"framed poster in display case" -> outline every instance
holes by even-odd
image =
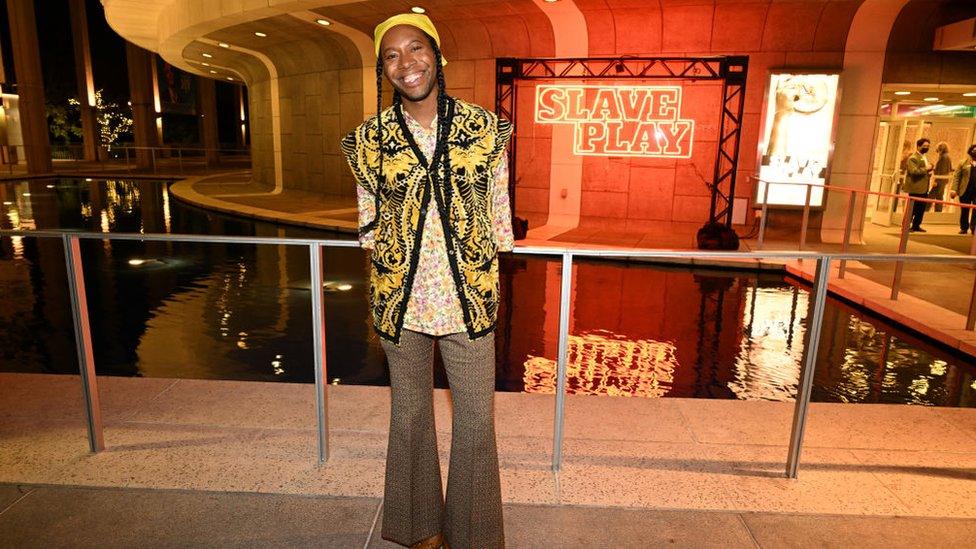
[[[804,206],[807,199],[807,188],[810,188],[809,204],[814,207],[822,207],[824,198],[824,190],[833,148],[839,92],[839,74],[824,72],[772,72],[770,76],[765,101],[762,138],[759,144],[759,173],[754,204],[761,205],[768,200],[770,206]]]

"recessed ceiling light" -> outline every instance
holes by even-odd
[[[258,37],[267,37],[267,34],[262,32],[254,32],[254,35]]]
[[[317,19],[316,22],[317,23],[324,26],[328,26],[331,25],[331,22],[325,19]]]
[[[212,58],[213,56],[212,54],[206,53],[202,53],[202,56],[206,58]]]
[[[233,77],[229,77],[229,76],[225,78],[228,80],[233,81],[234,79]]]
[[[421,14],[424,14],[426,11],[423,7],[415,6],[410,8],[413,13]]]
[[[911,92],[909,91],[897,91],[893,93],[895,94],[894,95],[902,96],[906,96],[911,94]]]
[[[218,44],[219,47],[226,48],[230,48],[230,45],[226,43],[220,42]]]
[[[925,100],[924,101],[930,102],[934,102],[939,101],[939,98],[937,97],[927,97],[923,99]]]
[[[968,92],[961,94],[965,97],[976,97],[976,92]]]
[[[212,74],[217,74],[217,71],[213,70],[208,71]]]
[[[554,3],[559,0],[544,0],[545,2],[550,3]]]
[[[208,63],[204,62],[200,63],[204,66],[205,66],[209,67],[211,65]]]

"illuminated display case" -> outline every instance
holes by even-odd
[[[760,205],[767,201],[770,206],[805,206],[809,186],[809,204],[813,207],[822,207],[824,198],[824,190],[833,148],[839,92],[839,74],[822,72],[772,72],[770,77],[765,98],[762,139],[759,144],[759,179],[756,187],[755,204]]]

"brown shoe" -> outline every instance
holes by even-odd
[[[420,541],[410,546],[413,549],[440,549],[441,547],[446,545],[442,534],[440,533]]]

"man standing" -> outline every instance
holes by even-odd
[[[392,396],[391,422],[387,458],[382,537],[412,547],[494,548],[504,546],[500,485],[493,415],[494,379],[494,330],[499,297],[497,252],[513,249],[505,151],[512,129],[510,124],[481,107],[447,96],[439,37],[433,23],[424,15],[399,14],[377,25],[374,34],[377,62],[377,114],[343,138],[341,146],[358,183],[360,242],[370,253],[370,302],[374,325],[389,362]],[[432,364],[435,343],[440,348],[451,389],[453,404],[453,429],[446,503],[443,499],[432,402]],[[383,76],[393,87],[393,106],[384,110],[380,101]]]
[[[909,157],[906,164],[906,174],[904,188],[911,197],[922,199],[928,198],[928,194],[931,189],[930,180],[934,168],[925,156],[930,146],[930,139],[922,138],[916,141],[916,152]],[[910,231],[915,232],[926,232],[921,226],[922,221],[926,208],[927,203],[917,200],[913,202],[913,206]]]
[[[958,196],[961,205],[976,204],[976,168],[976,143],[967,149],[968,159],[964,160],[955,171],[953,185],[951,193],[952,199]],[[976,208],[970,208],[960,207],[960,229],[959,234],[966,234],[969,230],[976,234]]]

